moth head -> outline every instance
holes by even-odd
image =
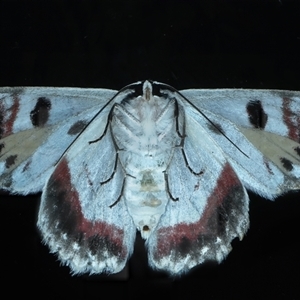
[[[153,92],[152,85],[149,81],[145,81],[143,85],[143,97],[146,101],[150,101],[153,96]]]

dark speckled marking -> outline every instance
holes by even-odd
[[[2,149],[6,148],[5,147],[4,143],[1,143],[0,146],[0,155],[2,151]]]
[[[286,158],[282,157],[281,156],[280,161],[281,161],[284,168],[288,171],[292,171],[293,169],[293,165],[291,161]]]
[[[85,127],[87,123],[88,122],[84,121],[80,120],[81,121],[78,121],[72,125],[68,131],[68,134],[71,135],[75,135],[81,132]]]
[[[31,160],[32,159],[28,160],[22,170],[23,173],[27,171],[32,162]]]
[[[30,118],[33,125],[33,126],[38,127],[42,127],[47,123],[49,116],[49,112],[51,109],[51,101],[48,99],[44,97],[43,97],[38,98],[38,99],[34,109],[30,112]]]
[[[293,100],[285,96],[282,100],[282,104],[283,120],[286,125],[288,128],[288,137],[295,141],[299,142],[300,138],[299,127],[300,129],[300,120],[299,111],[292,111],[291,107]]]
[[[0,138],[3,138],[11,134],[12,134],[13,128],[14,123],[17,117],[18,111],[19,113],[20,101],[18,95],[12,95],[13,100],[13,104],[11,106],[7,107],[0,103]]]
[[[216,123],[213,124],[209,123],[208,125],[208,129],[214,133],[217,134],[223,134],[221,135],[225,134],[223,130],[221,125]]]
[[[294,149],[298,156],[300,156],[300,147],[298,147],[294,148]],[[1,151],[0,150],[0,152],[1,152]]]
[[[11,173],[7,174],[0,175],[0,180],[1,184],[0,191],[1,189],[1,188],[5,188],[9,189],[12,186],[13,182],[11,175]]]
[[[5,165],[6,168],[10,168],[11,166],[15,164],[17,157],[17,155],[10,155],[10,156],[6,158]]]
[[[264,129],[266,125],[268,119],[268,115],[265,112],[262,105],[261,101],[257,100],[256,100],[248,102],[246,107],[248,115],[249,121],[255,128]]]

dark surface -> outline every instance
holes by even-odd
[[[118,89],[137,80],[148,79],[158,80],[171,85],[178,89],[191,88],[251,88],[300,90],[300,28],[299,24],[300,2],[296,1],[138,1],[49,1],[8,1],[0,1],[0,86],[63,86],[98,87]],[[188,275],[174,281],[164,274],[150,270],[142,241],[138,237],[134,253],[125,271],[120,276],[72,277],[67,267],[61,267],[56,259],[41,242],[35,227],[39,196],[22,197],[1,195],[1,253],[2,293],[9,292],[10,298],[14,295],[48,297],[75,299],[123,299],[164,298],[167,292],[170,299],[217,299],[221,298],[290,299],[299,298],[299,260],[298,256],[299,222],[299,193],[294,193],[271,202],[251,194],[250,217],[251,228],[242,242],[234,241],[232,254],[219,266],[199,268]]]

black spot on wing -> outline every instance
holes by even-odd
[[[294,148],[294,149],[298,156],[300,156],[300,147],[298,147]],[[0,152],[1,152],[1,151],[0,150]]]
[[[78,121],[72,125],[68,131],[68,134],[71,135],[75,135],[81,132],[85,127],[87,123],[87,122],[81,120],[79,121]]]
[[[10,155],[10,156],[6,158],[5,165],[6,168],[10,168],[11,166],[15,164],[17,157],[17,155]]]
[[[262,105],[261,101],[257,100],[256,100],[248,102],[246,107],[248,115],[249,121],[255,128],[264,129],[266,125],[268,119],[268,115],[265,112]]]
[[[1,143],[0,146],[0,155],[2,151],[2,149],[6,148],[5,147],[4,143]]]
[[[213,132],[213,133],[218,134],[224,135],[225,134],[223,130],[221,125],[216,123],[208,123],[208,129]]]
[[[48,99],[44,97],[39,97],[34,108],[30,113],[30,118],[32,123],[34,127],[40,127],[44,126],[47,122],[49,117],[49,112],[51,109],[51,101]]]
[[[12,178],[11,173],[7,174],[8,173],[1,175],[0,176],[0,183],[1,181],[0,191],[3,187],[3,189],[8,189],[12,186],[13,182]]]
[[[282,164],[283,167],[288,171],[292,171],[293,169],[293,165],[291,161],[286,158],[282,157],[281,156],[280,160]]]

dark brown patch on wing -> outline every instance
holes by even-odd
[[[80,120],[81,121],[78,121],[71,126],[67,133],[70,135],[75,135],[81,132],[85,127],[87,123],[88,122],[84,121]]]
[[[4,143],[1,143],[0,146],[0,155],[2,151],[2,149],[6,148],[5,147]]]
[[[3,104],[0,103],[0,138],[3,138],[11,134],[13,130],[13,126],[17,116],[18,112],[19,112],[20,102],[18,95],[14,95],[12,96],[13,100],[13,104],[8,108],[5,108]]]
[[[6,168],[10,168],[11,166],[15,164],[17,157],[17,155],[10,155],[10,156],[6,158],[5,165]]]
[[[300,147],[298,147],[294,148],[294,149],[298,156],[300,156]],[[0,152],[1,152],[1,151],[0,150]]]
[[[223,134],[225,134],[223,130],[221,125],[216,123],[212,123],[214,124],[209,123],[208,125],[208,129],[214,133],[219,134],[225,135]]]
[[[291,98],[284,97],[282,100],[282,104],[283,120],[286,125],[288,128],[288,137],[295,141],[299,142],[300,138],[299,127],[300,129],[300,120],[299,111],[293,111],[291,107],[292,102],[293,102]]]
[[[262,104],[260,100],[255,100],[248,102],[246,108],[248,115],[249,121],[253,126],[254,128],[263,129],[265,128],[268,118],[268,116],[265,112],[263,108]]]
[[[38,98],[38,99],[34,109],[30,112],[30,118],[32,123],[34,127],[42,127],[47,123],[49,116],[49,112],[51,109],[51,102],[48,98],[44,97],[43,97]]]
[[[288,171],[292,171],[293,169],[293,165],[291,161],[286,158],[282,157],[281,156],[280,160],[284,168]]]

